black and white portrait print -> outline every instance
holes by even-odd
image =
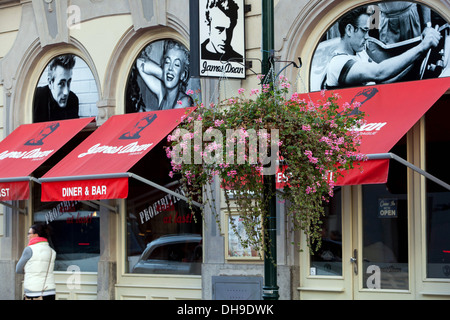
[[[198,92],[200,88],[199,81],[192,80],[190,77],[190,53],[184,45],[172,39],[165,39],[156,41],[149,44],[142,50],[131,69],[126,90],[126,113],[141,112],[179,108],[183,108],[192,106],[194,102],[192,97]]]
[[[244,0],[199,0],[199,7],[200,69],[200,76],[240,78],[245,78],[245,69],[244,65],[245,47],[244,14]]]
[[[41,76],[35,92],[33,106],[33,122],[39,122],[54,121],[86,117],[94,117],[98,115],[97,103],[98,99],[98,89],[92,72],[84,60],[72,54],[65,54],[53,58],[47,66]]]
[[[311,66],[310,81],[310,92],[325,89],[342,88],[405,81],[409,81],[448,76],[450,72],[448,66],[450,52],[449,25],[441,16],[425,5],[410,1],[384,1],[358,7],[343,14],[337,21],[323,36],[314,54]]]

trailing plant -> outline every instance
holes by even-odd
[[[300,94],[288,94],[289,84],[286,78],[280,77],[279,82],[274,85],[263,84],[260,89],[254,89],[246,95],[245,89],[239,89],[237,96],[215,104],[207,105],[197,102],[195,110],[191,109],[177,129],[168,138],[172,145],[166,151],[172,163],[172,175],[179,175],[189,200],[210,204],[214,214],[214,197],[205,187],[217,180],[225,196],[228,214],[238,212],[247,235],[238,233],[243,246],[264,251],[264,223],[267,217],[267,207],[270,194],[264,193],[263,174],[277,174],[278,178],[282,176],[285,180],[278,190],[279,198],[287,203],[287,213],[294,227],[303,230],[306,235],[308,247],[317,249],[321,243],[321,218],[324,212],[323,203],[328,201],[333,195],[336,179],[346,170],[355,167],[355,163],[365,158],[357,152],[361,141],[358,129],[363,123],[364,113],[354,111],[360,103],[337,105],[338,97],[336,93],[323,91],[321,100],[313,101]],[[269,171],[278,163],[278,171]],[[233,228],[237,233],[236,224]]]

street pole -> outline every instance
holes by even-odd
[[[267,218],[265,222],[265,237],[264,272],[264,281],[262,298],[265,300],[279,300],[279,288],[277,284],[277,266],[276,237],[277,233],[276,226],[276,220],[275,173],[268,175],[264,175],[264,199],[268,199],[267,210]],[[269,73],[270,72],[274,56],[274,5],[273,0],[261,0],[262,6],[262,72],[265,76],[266,80],[271,81]],[[270,155],[273,162],[277,160],[273,158],[277,155]]]

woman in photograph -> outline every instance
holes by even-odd
[[[164,49],[160,65],[152,60],[141,57],[137,59],[136,66],[139,73],[149,90],[153,92],[157,97],[158,101],[158,110],[164,110],[169,109],[190,107],[193,103],[192,98],[186,94],[186,88],[189,78],[189,51],[185,49],[182,45],[172,40],[165,40]],[[151,50],[151,44],[147,47]]]

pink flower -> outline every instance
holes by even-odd
[[[228,172],[227,175],[231,177],[235,177],[233,176],[237,175],[237,171],[236,170],[232,170]]]
[[[302,125],[302,130],[307,131],[311,131],[311,126],[309,125]]]
[[[222,120],[215,120],[214,123],[215,126],[218,127],[224,123],[224,121]]]
[[[308,158],[311,163],[316,164],[318,162],[318,158],[312,156],[312,152],[308,150],[307,149],[304,153]]]
[[[239,90],[238,88],[238,93],[241,94],[242,94],[246,91],[245,90],[244,88],[240,88]]]
[[[309,185],[306,189],[306,194],[316,193],[315,192],[317,191],[315,187],[310,187]]]
[[[251,95],[258,94],[259,93],[259,89],[252,89],[251,91]]]

